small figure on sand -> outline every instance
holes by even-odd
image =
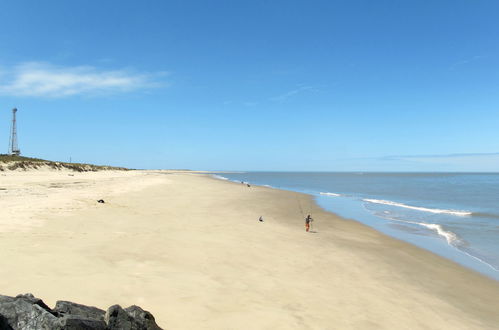
[[[311,231],[310,230],[311,223],[313,220],[313,219],[309,213],[305,219],[305,227],[307,232]]]
[[[264,222],[263,217],[264,216],[260,216],[259,220],[260,222]]]
[[[251,186],[248,182],[247,187],[251,187]]]

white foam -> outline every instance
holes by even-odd
[[[437,209],[421,207],[413,206],[386,200],[368,199],[363,199],[363,201],[378,204],[388,205],[393,206],[416,210],[420,211],[433,213],[440,214],[449,214],[457,216],[467,216],[472,215],[472,212],[466,211],[455,210]]]
[[[320,192],[320,195],[323,195],[336,197],[342,196],[340,194],[327,192]]]
[[[446,239],[448,244],[454,246],[453,242],[454,243],[459,241],[457,235],[452,232],[444,230],[441,225],[436,224],[420,223],[418,224],[429,229],[436,231],[438,234]]]
[[[395,218],[389,217],[383,218],[394,221],[412,224],[422,226],[426,228],[437,232],[439,236],[445,238],[447,243],[458,251],[468,256],[489,267],[493,270],[499,272],[499,268],[498,268],[491,264],[470,253],[463,250],[461,246],[462,241],[455,233],[448,231],[444,230],[441,225],[429,223],[425,223],[407,220],[403,220]],[[384,214],[388,214],[390,212],[383,211]]]
[[[457,235],[449,231],[445,231],[440,225],[435,224],[417,223],[420,225],[430,229],[434,230],[441,236],[445,237],[445,240],[446,238],[448,244],[454,247],[459,251],[480,262],[491,268],[495,271],[499,271],[499,269],[495,267],[487,262],[472,254],[465,251],[458,247],[455,243],[460,241],[460,240]]]
[[[268,185],[262,185],[265,187],[270,188],[274,188],[272,186]]]
[[[444,230],[442,226],[438,224],[420,222],[407,220],[403,220],[390,217],[386,218],[393,221],[394,221],[412,224],[422,226],[426,228],[437,232],[440,236],[444,237],[449,245],[456,247],[456,243],[462,242],[461,241],[458,236],[454,233],[449,231]],[[387,214],[387,211],[383,211],[383,213]]]
[[[228,178],[218,175],[214,174],[214,175],[211,176],[215,178],[217,179],[224,180],[229,180]]]

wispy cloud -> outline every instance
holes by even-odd
[[[467,159],[474,158],[472,159],[481,158],[489,158],[493,157],[494,158],[499,157],[499,152],[497,153],[464,153],[444,154],[422,155],[400,155],[386,156],[379,158],[380,160],[395,161],[403,160],[422,161],[438,160],[457,159]]]
[[[447,171],[454,172],[458,171],[465,172],[497,172],[499,168],[499,152],[491,152],[489,153],[460,153],[438,154],[421,154],[399,155],[364,157],[357,157],[339,158],[336,160],[339,164],[344,164],[345,168],[350,170],[354,169],[364,171],[406,171],[410,172],[419,171]]]
[[[480,60],[485,58],[488,56],[482,55],[478,55],[462,60],[456,62],[451,65],[450,70],[453,70],[460,66],[466,65]]]
[[[314,90],[314,87],[310,86],[302,86],[295,89],[291,90],[287,92],[274,97],[271,97],[270,100],[279,102],[283,102],[296,95],[304,92]]]
[[[252,101],[246,101],[248,102],[244,102],[243,105],[246,107],[253,107],[258,105],[260,103]]]
[[[167,85],[158,80],[167,73],[162,72],[153,74],[149,73],[137,73],[126,69],[116,70],[103,70],[90,66],[76,66],[72,67],[62,66],[56,66],[51,64],[38,62],[30,62],[20,64],[9,70],[2,70],[2,75],[0,78],[0,94],[5,95],[56,98],[65,97],[75,95],[104,95],[116,93],[120,93],[153,88]]]
[[[411,155],[391,156],[378,158],[379,162],[378,163],[383,167],[389,167],[394,166],[398,168],[405,168],[411,170],[431,170],[454,171],[463,171],[496,172],[499,168],[499,152],[493,153],[465,153],[443,154]]]

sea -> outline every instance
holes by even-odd
[[[499,173],[376,173],[360,172],[352,173],[320,172],[232,172],[213,175],[220,179],[266,186],[273,188],[296,191],[312,195],[321,207],[347,219],[356,220],[388,235],[421,247],[470,268],[499,281]],[[316,219],[316,226],[319,225],[320,219]]]

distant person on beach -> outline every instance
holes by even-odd
[[[309,232],[311,223],[313,220],[313,219],[309,213],[305,219],[305,227],[307,232]]]
[[[247,184],[247,187],[251,187],[251,185],[249,184]]]
[[[264,222],[263,217],[264,216],[260,216],[259,220],[260,222]]]

